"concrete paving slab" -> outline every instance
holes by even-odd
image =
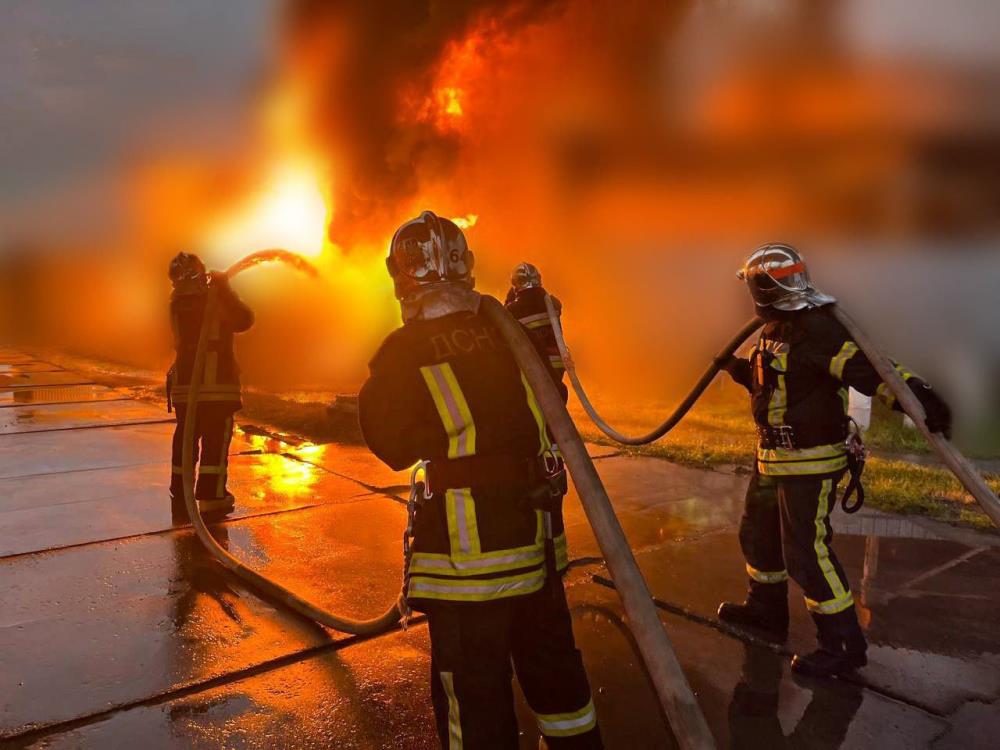
[[[990,701],[1000,697],[1000,635],[994,625],[1000,617],[1000,552],[992,548],[953,568],[940,580],[929,579],[917,592],[900,589],[898,582],[936,567],[965,553],[967,548],[950,541],[894,538],[880,540],[876,559],[867,538],[843,535],[836,538],[835,547],[855,591],[861,621],[870,640],[869,665],[859,673],[866,684],[943,716],[950,713],[967,701]],[[737,539],[732,534],[722,533],[641,552],[637,557],[655,597],[683,606],[703,617],[713,618],[720,600],[741,601],[746,591],[746,577]],[[792,631],[787,648],[795,652],[815,649],[815,630],[802,602],[800,590],[793,584],[791,596]]]
[[[175,424],[166,423],[104,427],[100,428],[39,433],[0,435],[0,479],[51,473],[138,465],[146,463],[157,463],[170,454],[170,444]],[[238,453],[247,449],[248,445],[241,435],[235,433],[229,454]]]
[[[27,360],[25,361],[8,363],[0,362],[0,374],[15,374],[28,373],[51,372],[65,372],[65,369],[54,364],[37,360]]]
[[[97,748],[138,745],[171,748],[431,748],[438,747],[434,736],[428,686],[429,648],[426,626],[353,645],[199,693],[118,713],[97,723],[40,739],[35,748]],[[666,614],[662,616],[720,747],[750,748],[801,747],[817,748],[909,748],[925,746],[947,728],[942,720],[859,688],[834,682],[802,687],[790,679],[786,658]],[[593,584],[580,584],[568,591],[577,641],[583,652],[607,748],[670,748],[675,746],[632,644],[614,593]],[[533,717],[522,695],[516,690],[522,749],[533,750],[539,745]]]
[[[736,526],[741,513],[747,478],[731,474],[690,469],[652,458],[619,456],[602,459],[596,467],[608,490],[610,498],[632,548],[637,551],[668,542]],[[600,556],[600,551],[572,483],[565,502],[564,512],[571,557]]]
[[[8,374],[0,373],[0,389],[38,387],[58,385],[81,385],[94,383],[87,376],[67,371],[59,372],[13,373]]]
[[[0,537],[0,557],[22,554],[137,535],[162,532],[173,527],[167,487],[172,473],[169,460],[159,463],[0,480],[0,527],[5,531]],[[313,466],[275,454],[234,456],[230,460],[229,490],[237,497],[236,509],[230,520],[316,505],[349,502],[371,495],[362,486]]]
[[[131,400],[117,400],[96,402],[19,406],[0,410],[0,434],[40,432],[112,425],[143,424],[174,421],[174,417],[162,409],[141,401]]]
[[[7,408],[28,405],[38,405],[62,403],[91,402],[126,399],[131,397],[127,392],[98,385],[81,385],[22,388],[0,390],[0,408]]]
[[[4,606],[0,612],[0,651],[4,656],[4,679],[0,681],[0,737],[8,737],[32,727],[64,721],[243,669],[330,640],[327,632],[283,611],[276,610],[246,590],[207,557],[191,531],[0,561],[0,590],[4,590]],[[261,519],[248,519],[217,528],[215,532],[232,552],[268,576],[285,583],[317,603],[339,609],[349,616],[374,616],[393,601],[399,592],[401,557],[399,537],[405,524],[405,511],[397,504],[376,498],[368,501],[323,507]]]
[[[410,471],[406,470],[397,472],[385,465],[364,446],[333,444],[311,444],[287,449],[290,454],[321,467],[333,473],[356,480],[373,489],[393,491],[409,487]]]

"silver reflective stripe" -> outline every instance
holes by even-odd
[[[554,737],[563,737],[581,734],[591,730],[596,724],[596,714],[592,699],[585,707],[575,712],[560,714],[536,714],[536,721],[543,735]]]
[[[479,557],[465,560],[454,558],[434,558],[426,557],[418,553],[414,553],[414,561],[418,568],[434,568],[442,570],[447,570],[451,569],[460,571],[475,570],[497,566],[511,566],[518,562],[526,565],[539,561],[543,554],[542,549],[532,548],[526,551],[518,553]]]
[[[459,540],[459,548],[462,553],[469,553],[471,549],[469,532],[466,514],[466,497],[464,489],[454,489],[454,509],[456,521],[457,532]]]
[[[535,574],[521,580],[493,583],[486,581],[481,583],[469,582],[457,584],[451,584],[443,582],[439,584],[427,579],[411,579],[410,595],[423,593],[436,594],[495,597],[501,595],[535,587],[544,579],[544,572],[540,570]]]

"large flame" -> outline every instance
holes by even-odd
[[[321,170],[305,161],[299,160],[278,164],[273,168],[262,186],[234,213],[224,217],[208,230],[205,246],[210,257],[216,261],[232,261],[252,250],[267,247],[281,248],[309,258],[320,257],[326,245],[326,228],[330,213],[327,190],[323,182]]]

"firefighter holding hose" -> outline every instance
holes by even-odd
[[[552,323],[546,304],[547,292],[542,284],[542,279],[539,269],[531,263],[520,263],[514,270],[511,277],[511,286],[505,301],[505,307],[522,325],[528,332],[533,344],[544,362],[552,369],[553,378],[560,390],[568,394],[562,382],[565,366],[560,353]],[[562,306],[559,300],[553,296],[551,298],[557,315],[561,314]]]
[[[897,403],[867,358],[829,309],[835,299],[814,289],[802,257],[786,244],[767,244],[754,252],[738,275],[747,283],[757,311],[767,321],[748,359],[731,357],[722,364],[736,382],[748,388],[758,436],[755,470],[749,486],[739,536],[749,578],[749,593],[744,604],[723,602],[718,613],[721,620],[762,630],[780,640],[787,638],[789,621],[787,580],[790,576],[804,590],[806,605],[817,627],[818,650],[793,657],[792,667],[797,673],[823,676],[843,674],[865,665],[867,645],[856,615],[853,596],[844,570],[830,546],[833,534],[829,517],[836,502],[837,485],[858,456],[850,450],[855,441],[847,414],[849,387],[869,396],[876,395],[898,411]],[[949,407],[928,384],[897,364],[896,368],[925,408],[929,431],[950,435],[951,419]]]
[[[194,454],[198,472],[195,494],[200,512],[218,516],[228,514],[234,509],[235,501],[227,489],[228,451],[233,429],[233,416],[242,406],[239,372],[234,353],[234,334],[248,330],[254,323],[254,314],[231,289],[224,273],[208,273],[200,258],[193,253],[181,252],[170,262],[169,275],[173,288],[170,303],[170,315],[176,358],[167,377],[168,408],[176,409],[177,420],[172,447],[171,506],[175,523],[188,520],[184,502],[181,464],[185,421],[193,416],[196,420]],[[203,382],[194,411],[188,401],[188,393],[202,324],[209,326]],[[217,289],[218,299],[217,313],[212,320],[204,321],[204,311],[210,285]]]
[[[587,677],[574,637],[561,576],[568,562],[559,502],[565,490],[565,469],[552,450],[547,426],[533,392],[498,330],[480,311],[480,295],[474,291],[473,256],[459,227],[429,211],[399,227],[391,243],[387,263],[405,324],[385,340],[370,364],[371,375],[359,394],[360,423],[366,443],[381,460],[398,470],[418,464],[413,487],[403,592],[408,607],[427,613],[432,647],[432,697],[439,739],[445,748],[517,748],[518,736],[511,679],[512,664],[545,742],[552,748],[600,748],[601,741]]]

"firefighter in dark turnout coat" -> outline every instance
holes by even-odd
[[[427,483],[419,486],[413,525],[413,543],[404,585],[409,607],[427,612],[432,646],[432,697],[440,741],[445,748],[517,748],[518,739],[511,681],[511,664],[549,747],[601,747],[595,711],[581,657],[575,643],[560,574],[567,566],[565,535],[558,505],[565,488],[561,463],[553,456],[548,430],[535,396],[498,331],[479,312],[479,296],[473,289],[473,257],[458,226],[426,211],[396,231],[387,262],[402,309],[404,325],[387,338],[370,363],[371,375],[358,396],[361,427],[369,448],[392,468],[401,469],[422,461]]]
[[[175,521],[186,520],[181,477],[182,448],[185,423],[192,413],[187,399],[209,286],[217,288],[218,300],[217,312],[209,327],[203,379],[196,415],[194,460],[198,471],[195,492],[200,512],[219,515],[232,512],[235,498],[227,491],[228,451],[233,429],[233,416],[242,406],[239,371],[234,354],[234,334],[248,330],[254,322],[253,312],[233,293],[224,274],[207,274],[203,262],[194,254],[180,253],[170,262],[169,275],[174,287],[170,302],[170,316],[176,354],[175,362],[168,375],[168,401],[176,410],[177,418],[172,447],[172,472],[170,490]]]
[[[791,577],[804,590],[806,605],[817,627],[819,648],[810,654],[794,656],[792,666],[797,672],[818,675],[841,674],[865,665],[867,643],[857,620],[852,592],[844,571],[831,547],[833,533],[828,516],[835,505],[837,485],[848,467],[848,388],[879,397],[890,406],[899,408],[865,355],[827,308],[836,300],[814,289],[800,255],[788,245],[769,244],[752,254],[739,276],[746,280],[758,312],[767,321],[748,359],[731,358],[725,365],[734,380],[748,388],[759,438],[754,475],[749,485],[739,536],[749,575],[749,594],[744,604],[722,603],[718,617],[729,622],[760,628],[784,641],[788,630],[787,578]],[[950,410],[931,387],[901,366],[896,367],[925,407],[928,427],[936,432],[950,433]]]
[[[558,346],[546,304],[547,293],[542,284],[541,275],[537,267],[529,263],[521,263],[515,268],[511,278],[511,286],[505,301],[506,308],[527,330],[531,339],[543,361],[551,368],[554,379],[562,391],[566,390],[562,380],[565,368]],[[553,295],[552,299],[557,315],[561,315],[562,305]]]

